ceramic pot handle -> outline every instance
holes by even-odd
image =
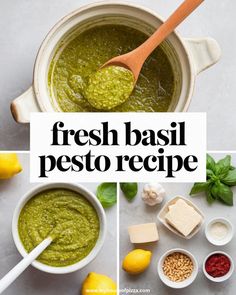
[[[40,109],[37,103],[32,85],[30,88],[21,95],[14,100],[11,104],[11,110],[13,117],[14,118],[16,122],[23,123],[29,123],[30,119],[30,113],[33,112],[40,112]]]
[[[206,37],[208,38],[188,38],[184,40],[186,44],[189,49],[191,56],[192,54],[196,74],[198,74],[204,70],[215,64],[220,58],[221,56],[221,50],[219,45],[216,41],[216,40]]]

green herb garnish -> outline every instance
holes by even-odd
[[[190,195],[194,195],[205,191],[207,201],[210,204],[217,200],[229,206],[233,206],[233,193],[230,186],[236,186],[236,169],[231,164],[231,156],[229,155],[222,159],[217,162],[209,155],[207,153],[206,169],[207,181],[202,183],[195,183],[191,190]]]
[[[117,201],[117,183],[102,183],[97,187],[97,191],[96,193],[97,197],[101,203],[104,208],[107,208],[113,206]]]
[[[130,201],[132,201],[135,196],[137,195],[138,189],[138,184],[133,182],[131,183],[120,183],[120,187],[126,198]]]

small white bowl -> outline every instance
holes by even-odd
[[[81,185],[68,183],[50,183],[38,186],[32,189],[23,196],[19,201],[16,207],[13,215],[12,226],[12,233],[15,244],[20,254],[24,257],[28,254],[25,249],[20,239],[18,231],[18,219],[21,211],[25,204],[33,197],[40,192],[44,191],[48,189],[61,188],[72,190],[84,196],[93,206],[97,212],[99,218],[100,224],[100,231],[98,239],[94,247],[91,251],[85,258],[78,262],[72,265],[60,267],[55,267],[44,264],[36,260],[32,262],[32,266],[42,271],[49,273],[57,274],[61,274],[70,273],[78,270],[84,267],[93,260],[94,260],[97,255],[101,249],[104,243],[106,232],[106,216],[103,208],[98,200],[94,194]]]
[[[158,263],[157,270],[158,270],[158,274],[162,282],[169,287],[176,289],[179,289],[184,288],[192,284],[196,278],[198,273],[198,264],[196,258],[188,251],[184,249],[178,248],[173,249],[169,250],[162,255]],[[182,253],[186,255],[192,260],[194,268],[193,267],[193,271],[189,278],[181,282],[176,282],[172,281],[164,274],[162,266],[166,257],[174,252],[178,252]]]
[[[203,265],[203,271],[205,276],[210,280],[214,282],[223,282],[229,279],[233,273],[234,271],[234,264],[233,260],[227,253],[220,251],[213,251],[215,252],[211,252],[205,259]],[[225,275],[221,277],[213,277],[209,275],[206,271],[205,266],[207,259],[211,256],[215,254],[222,254],[228,257],[231,263],[231,266],[229,272]]]
[[[233,237],[234,233],[233,225],[232,224],[228,219],[221,217],[217,218],[214,218],[209,221],[205,229],[205,235],[208,241],[212,244],[217,246],[221,246],[225,245],[229,243]],[[224,224],[228,229],[228,233],[224,239],[214,239],[210,232],[211,227],[215,222],[219,222]]]

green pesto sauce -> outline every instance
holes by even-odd
[[[61,111],[68,112],[94,112],[99,111],[85,98],[86,88],[89,80],[98,70],[103,64],[113,57],[129,52],[143,43],[149,36],[135,29],[121,25],[104,25],[89,29],[79,34],[64,47],[61,50],[59,57],[57,52],[51,63],[48,76],[49,86],[52,97],[56,99]],[[166,54],[163,50],[163,46],[159,46],[145,62],[134,90],[125,102],[111,109],[111,111],[124,112],[164,112],[168,110],[174,91],[174,73]],[[111,101],[109,96],[108,105]]]
[[[20,214],[18,224],[18,229],[20,238],[27,252],[31,251],[43,240],[50,235],[53,239],[51,245],[43,251],[37,260],[47,265],[59,267],[73,264],[81,260],[88,255],[95,245],[99,235],[99,219],[95,209],[83,196],[73,191],[65,189],[49,189],[38,194],[27,202]]]
[[[125,102],[129,97],[134,87],[134,78],[133,73],[129,70],[123,67],[115,66],[110,66],[100,69],[90,76],[87,84],[84,90],[84,95],[88,101],[94,108],[102,110],[109,110]]]

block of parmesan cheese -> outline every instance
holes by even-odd
[[[192,207],[185,202],[184,200],[180,199],[176,202],[177,203],[171,205],[167,208],[170,210],[168,212],[165,216],[166,221],[177,230],[182,234],[187,237],[194,229],[197,225],[199,225],[202,220],[202,216]]]
[[[157,229],[156,223],[147,223],[145,224],[133,225],[128,227],[128,231],[131,243],[145,243],[154,242],[159,240],[158,230]]]

